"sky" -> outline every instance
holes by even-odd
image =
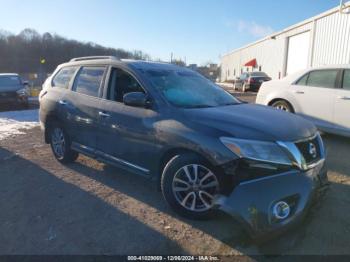
[[[242,1],[232,0],[69,0],[57,0],[53,1],[41,0],[0,0],[0,29],[17,34],[25,28],[32,28],[41,33],[47,32],[56,33],[68,38],[86,42],[94,42],[108,47],[121,48],[128,50],[142,50],[148,54],[154,59],[169,61],[172,52],[174,58],[185,60],[188,64],[196,63],[201,65],[210,62],[219,62],[220,56],[232,50],[259,39],[273,32],[280,30],[339,5],[339,0],[271,0],[267,1],[259,0]]]

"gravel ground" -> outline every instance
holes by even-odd
[[[153,183],[141,177],[104,165],[81,155],[77,162],[66,166],[59,164],[53,157],[49,146],[42,142],[42,135],[38,127],[27,130],[23,130],[24,134],[6,138],[0,142],[0,254],[146,254],[172,254],[245,255],[248,260],[259,254],[321,254],[350,254],[350,162],[348,161],[350,152],[350,139],[327,135],[323,137],[328,151],[329,176],[332,186],[323,202],[313,210],[302,225],[282,237],[262,246],[257,246],[247,238],[238,225],[229,217],[221,213],[212,221],[192,221],[181,218],[171,211],[163,200],[161,194]],[[254,94],[241,95],[242,99],[254,100]],[[274,257],[270,260],[284,260],[281,256]]]

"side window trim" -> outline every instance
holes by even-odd
[[[72,78],[70,81],[68,89],[69,91],[73,91],[72,89],[76,78],[82,67],[83,66],[77,66],[77,69]]]
[[[344,69],[337,69],[338,71],[336,79],[335,88],[336,89],[343,89],[343,79],[345,71]]]
[[[106,76],[108,69],[108,65],[102,64],[104,65],[98,64],[89,64],[87,65],[82,65],[78,66],[78,68],[75,73],[74,76],[71,81],[69,90],[72,92],[78,93],[80,95],[82,95],[97,99],[101,99],[102,98],[103,90],[105,83]],[[77,80],[77,78],[79,74],[83,68],[88,68],[90,67],[99,67],[104,68],[104,71],[99,88],[98,95],[97,97],[95,96],[88,95],[83,93],[79,93],[73,90],[74,85]]]
[[[133,74],[130,70],[124,69],[126,68],[119,66],[113,65],[109,68],[108,72],[109,70],[106,80],[105,87],[105,91],[102,98],[108,101],[120,104],[125,104],[123,102],[111,100],[108,98],[109,92],[109,83],[111,79],[113,69],[118,69],[123,71],[133,77],[137,82],[147,96],[151,97],[149,93],[144,87],[140,80],[136,77],[134,73]],[[108,78],[108,82],[107,80]]]
[[[68,84],[67,88],[65,88],[63,89],[70,90],[72,86],[72,82],[73,83],[77,73],[79,72],[80,68],[80,66],[75,66],[73,65],[69,66],[70,65],[62,67],[52,76],[50,83],[51,81],[50,86],[53,87],[59,87],[54,85],[54,80],[59,73],[63,70],[69,68],[74,68],[74,67],[76,68],[74,73],[71,78]]]
[[[340,75],[338,88],[342,90],[350,91],[350,89],[348,88],[344,88],[344,82],[346,75],[346,73],[349,74],[349,78],[350,76],[350,68],[343,68],[341,71]]]
[[[106,71],[105,80],[103,86],[102,92],[101,99],[109,101],[107,98],[109,90],[109,83],[113,66],[109,65],[108,64]]]
[[[64,67],[60,68],[60,69],[55,71],[51,79],[50,84],[51,87],[54,87],[54,82],[53,82],[55,78],[63,68]]]
[[[62,67],[56,71],[53,75],[51,79],[50,87],[51,85],[51,87],[55,87],[54,82],[54,80],[59,73],[65,68],[67,67]]]

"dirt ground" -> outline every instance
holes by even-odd
[[[327,135],[324,138],[328,154],[329,178],[332,185],[325,199],[310,214],[302,225],[282,237],[259,247],[248,239],[237,223],[227,215],[221,213],[212,221],[192,221],[181,218],[168,208],[155,184],[141,177],[104,165],[81,155],[76,163],[64,166],[55,161],[49,146],[43,143],[41,131],[38,127],[26,131],[26,134],[9,138],[0,142],[0,254],[116,254],[121,255],[170,254],[225,255],[242,254],[254,260],[254,255],[281,254],[350,254],[350,139]],[[272,256],[271,260],[283,260],[282,256]],[[247,95],[250,101],[254,95]]]

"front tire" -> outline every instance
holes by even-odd
[[[215,213],[213,208],[215,196],[220,193],[220,179],[211,166],[204,160],[200,157],[194,154],[182,154],[184,155],[179,155],[170,160],[164,169],[162,176],[161,183],[162,192],[165,199],[172,209],[182,216],[192,219],[208,219]]]
[[[50,126],[49,133],[50,143],[52,151],[56,159],[60,162],[64,164],[70,163],[75,161],[78,158],[79,154],[71,149],[71,142],[69,137],[62,126],[62,125],[57,122],[55,122]]]
[[[272,104],[271,106],[279,110],[281,110],[287,112],[293,113],[294,111],[293,107],[288,102],[284,100],[278,100],[273,103]]]

